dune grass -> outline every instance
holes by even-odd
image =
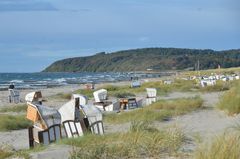
[[[0,112],[4,112],[2,113],[7,112],[26,112],[27,108],[27,105],[25,104],[21,105],[17,105],[11,106],[7,106],[1,109],[0,108]]]
[[[212,143],[211,143],[207,145],[206,144],[199,146],[194,155],[194,158],[197,159],[239,159],[240,157],[240,136],[239,132],[237,133],[226,133],[222,135],[215,138]]]
[[[108,114],[104,116],[104,121],[109,123],[113,123],[116,124],[129,122],[134,121],[149,121],[147,122],[156,121],[161,121],[166,120],[171,117],[174,116],[184,114],[188,112],[190,112],[199,108],[202,107],[203,101],[199,96],[192,98],[186,98],[170,100],[161,100],[149,106],[142,108],[126,112],[122,112],[118,114]]]
[[[13,152],[9,151],[10,150],[5,150],[5,149],[0,147],[0,159],[3,159],[8,158],[13,155]]]
[[[240,82],[237,82],[239,83],[234,86],[236,87],[233,87],[228,91],[224,93],[222,97],[221,97],[217,107],[222,110],[226,111],[229,115],[238,114],[240,113]]]
[[[168,130],[160,131],[156,129],[152,128],[148,124],[141,122],[133,122],[130,131],[126,133],[119,133],[107,134],[103,136],[90,134],[83,137],[72,139],[66,139],[61,141],[62,144],[66,144],[71,145],[74,147],[71,153],[71,159],[84,158],[92,159],[99,158],[97,159],[114,158],[158,158],[162,156],[174,156],[178,151],[184,142],[185,140],[185,136],[178,128],[173,128]]]
[[[200,72],[200,75],[211,75],[212,73],[223,74],[234,74],[232,73],[240,72],[240,67],[232,67],[230,68],[226,68],[216,69],[212,69],[197,71],[185,71],[180,73],[181,75],[186,76],[195,76],[199,75]]]
[[[47,148],[42,145],[40,145],[33,148],[29,149],[17,150],[19,151],[13,150],[10,148],[5,147],[4,149],[4,147],[0,147],[0,159],[5,159],[14,158],[18,159],[18,158],[22,159],[22,158],[26,159],[30,159],[31,157],[30,158],[30,153],[38,152],[42,151],[46,149]]]
[[[55,98],[59,99],[70,100],[72,95],[71,93],[58,93],[55,95],[50,96],[50,98],[57,99]]]
[[[28,120],[24,117],[26,116],[20,115],[14,115],[16,116],[10,115],[0,115],[0,131],[4,131],[15,130],[24,129],[32,125],[32,123]]]
[[[199,86],[196,80],[191,80],[175,79],[173,83],[168,85],[163,83],[162,81],[146,82],[141,85],[141,87],[133,88],[127,85],[123,86],[105,85],[99,88],[100,89],[105,89],[108,91],[108,95],[113,97],[122,98],[122,96],[134,96],[138,94],[146,94],[146,88],[156,88],[157,90],[157,95],[159,96],[168,94],[168,93],[176,91],[181,92],[190,92],[194,91],[209,92],[223,91],[228,90],[232,86],[231,82],[224,82],[218,81],[216,85],[214,86],[210,86],[202,88]],[[93,92],[97,90],[85,89],[80,89],[73,92],[77,94],[82,94],[88,97],[89,98],[93,98]],[[71,94],[67,93],[67,94],[60,93],[56,95],[58,96],[56,97],[64,99],[69,99],[71,98]]]

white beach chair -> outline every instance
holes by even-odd
[[[105,89],[101,89],[99,90],[98,90],[93,93],[95,101],[96,102],[98,103],[103,102],[106,100],[107,100],[107,90]]]
[[[20,95],[19,91],[13,89],[9,89],[9,94],[8,98],[10,103],[14,102],[15,103],[19,103],[20,101]]]
[[[96,91],[93,93],[94,97],[95,100],[94,105],[103,111],[112,111],[119,110],[120,106],[120,105],[119,101],[111,102],[112,101],[107,101],[107,90],[103,89],[99,89],[101,90]]]
[[[157,89],[155,88],[146,88],[147,93],[146,104],[147,105],[149,105],[153,103],[154,102],[156,102],[157,98]]]

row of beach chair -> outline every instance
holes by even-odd
[[[27,111],[27,119],[32,120],[33,124],[29,129],[29,143],[30,147],[34,147],[35,145],[42,144],[47,145],[60,139],[64,137],[70,138],[82,136],[87,133],[99,134],[100,135],[104,134],[104,131],[102,119],[102,114],[100,110],[95,107],[90,105],[86,105],[85,101],[80,99],[85,99],[85,97],[80,95],[73,95],[72,99],[58,109],[57,109],[42,105],[42,97],[41,92],[33,92],[25,96],[28,106]]]

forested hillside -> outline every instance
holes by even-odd
[[[93,56],[71,58],[58,61],[55,62],[45,69],[44,72],[101,72],[118,71],[122,72],[131,71],[144,71],[148,69],[157,70],[174,70],[191,69],[195,69],[199,60],[200,65],[200,69],[208,69],[217,68],[219,65],[224,68],[240,66],[240,50],[233,50],[219,51],[209,50],[189,49],[167,48],[144,48],[142,49],[136,49],[121,51],[110,53],[104,53],[106,52],[99,53]]]

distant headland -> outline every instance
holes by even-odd
[[[219,66],[223,68],[236,67],[240,66],[240,49],[230,50],[216,51],[209,49],[193,49],[171,48],[144,48],[140,49],[135,49],[120,51],[109,53],[104,52],[98,53],[92,56],[70,58],[57,61],[52,64],[42,71],[45,72],[119,72],[142,71],[151,71],[174,70],[182,70],[186,69],[190,70],[203,69],[209,69],[218,68]]]

